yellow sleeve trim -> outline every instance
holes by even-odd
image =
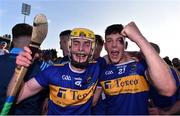
[[[52,66],[64,66],[64,64],[55,64]]]

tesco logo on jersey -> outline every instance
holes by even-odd
[[[68,75],[62,75],[62,79],[65,80],[66,80],[70,81],[71,79],[72,78]]]

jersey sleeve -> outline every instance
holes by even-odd
[[[179,78],[177,73],[175,69],[171,67],[170,68],[172,73],[176,83],[177,88],[178,87],[180,83],[179,82]]]
[[[180,100],[180,87],[179,76],[177,70],[172,67],[170,67],[171,71],[176,82],[176,85],[177,89],[176,94],[177,100]]]
[[[36,80],[42,87],[47,88],[49,84],[49,80],[50,76],[48,75],[52,72],[52,68],[51,67],[53,66],[51,66],[47,68],[36,75],[35,78]]]
[[[97,87],[100,88],[102,88],[101,83],[104,77],[104,69],[105,68],[101,69],[98,79]]]

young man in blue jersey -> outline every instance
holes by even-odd
[[[99,75],[99,65],[95,63],[89,63],[92,61],[92,57],[94,52],[95,44],[95,37],[93,32],[87,29],[83,28],[76,28],[72,30],[68,44],[70,62],[68,63],[55,66],[51,66],[41,72],[29,81],[25,83],[21,90],[17,101],[18,103],[24,99],[36,93],[44,88],[49,88],[50,91],[48,105],[48,114],[59,114],[64,115],[71,114],[90,114],[90,108],[92,103],[92,99],[97,82],[97,79]],[[28,67],[30,65],[32,57],[31,56],[31,51],[26,46],[24,50],[17,58],[16,63],[20,65]],[[16,80],[14,76],[8,89],[11,89],[11,84]]]
[[[22,51],[23,51],[23,47],[29,45],[31,39],[32,31],[32,26],[28,24],[22,23],[20,23],[13,26],[12,31],[12,48],[10,51],[10,53],[2,56],[0,56],[0,90],[0,113],[5,102],[6,96],[6,92],[8,88],[8,84],[10,81],[14,73],[16,65],[16,58],[18,54]],[[42,104],[45,98],[43,97],[44,91],[42,91],[38,93],[25,100],[24,100],[19,104],[14,104],[9,114],[14,115],[40,115],[42,111]],[[40,61],[35,61],[29,68],[29,69],[26,75],[25,76],[24,81],[27,81],[31,79],[32,75],[34,75],[38,73],[41,69],[40,67],[41,63]]]
[[[135,23],[132,22],[124,27],[120,24],[115,24],[108,27],[105,31],[105,48],[107,52],[110,63],[106,66],[105,70],[100,74],[102,74],[99,80],[99,82],[103,89],[106,95],[106,102],[107,108],[106,110],[107,114],[148,114],[148,102],[149,82],[157,89],[160,94],[167,96],[171,96],[176,91],[176,87],[175,82],[166,63],[162,60],[154,49],[146,39],[141,33]],[[145,57],[145,61],[141,60],[137,62],[133,59],[133,57],[128,55],[125,51],[126,46],[125,43],[125,37],[137,44],[140,49]],[[146,76],[151,77],[146,80]],[[94,95],[97,96],[99,95]]]

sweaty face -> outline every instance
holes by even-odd
[[[108,53],[109,58],[111,62],[115,64],[120,63],[123,59],[125,45],[124,44],[124,37],[118,33],[113,34],[107,35],[106,36],[105,48]]]
[[[79,38],[74,38],[72,41],[71,53],[72,55],[73,60],[80,63],[83,63],[87,61],[89,56],[91,52],[91,46],[92,42],[90,40]]]

